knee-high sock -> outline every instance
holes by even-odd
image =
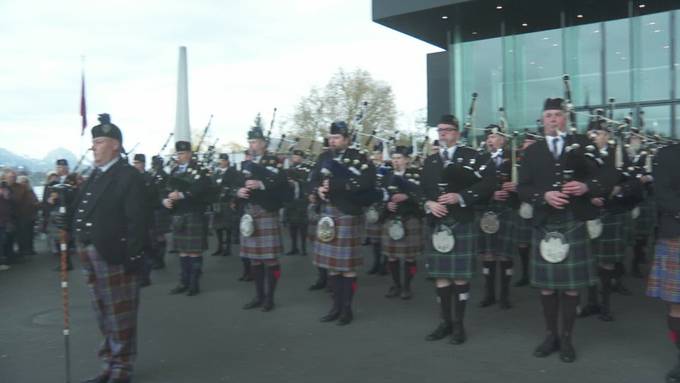
[[[417,271],[417,265],[415,261],[413,260],[405,260],[404,265],[404,287],[406,291],[410,291],[411,284],[412,278],[416,275]]]
[[[454,284],[453,291],[454,289],[455,314],[455,322],[462,322],[464,318],[466,306],[467,301],[469,297],[469,291],[470,285],[467,283],[463,285],[458,285]]]
[[[541,294],[540,298],[543,310],[544,319],[546,327],[547,332],[553,335],[558,336],[558,318],[559,304],[558,295],[555,293],[552,294],[548,295]]]
[[[576,317],[576,308],[579,302],[579,296],[576,296],[567,294],[563,294],[561,298],[562,333],[563,336],[569,336],[573,333],[573,329]]]

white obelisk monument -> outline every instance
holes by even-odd
[[[189,118],[188,89],[187,60],[187,54],[186,47],[182,46],[179,49],[178,80],[177,87],[176,121],[174,135],[175,141],[186,141],[191,142],[191,132]]]

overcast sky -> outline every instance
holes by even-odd
[[[298,100],[313,86],[323,86],[339,67],[349,70],[359,67],[393,86],[398,109],[404,114],[399,123],[409,123],[411,114],[426,106],[426,53],[438,51],[435,47],[372,22],[370,0],[311,0],[193,1],[167,0],[69,1],[1,0],[0,5],[0,52],[0,147],[38,158],[60,145],[77,153],[88,146],[89,137],[81,138],[79,113],[81,56],[85,56],[88,126],[95,124],[97,113],[108,112],[123,131],[125,145],[128,149],[140,141],[139,152],[155,154],[174,127],[176,94],[178,47],[183,44],[188,50],[190,119],[193,131],[202,130],[213,113],[213,133],[222,143],[233,141],[244,143],[247,129],[258,111],[268,121],[274,106],[278,108],[277,120],[288,118]]]

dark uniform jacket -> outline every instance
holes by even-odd
[[[104,173],[95,179],[91,177],[83,184],[68,212],[67,221],[70,225],[70,233],[84,243],[92,242],[98,252],[109,264],[124,264],[132,257],[136,257],[141,254],[147,234],[147,220],[144,214],[139,214],[147,210],[145,194],[143,175],[123,160],[121,158]]]
[[[174,205],[170,214],[177,215],[196,213],[204,213],[210,189],[210,180],[205,169],[201,167],[192,159],[187,166],[186,171],[181,172],[180,165],[176,165],[171,171],[167,184],[167,192],[163,198],[167,198],[167,194],[173,191],[178,191],[184,194],[184,198],[174,202]]]
[[[240,187],[244,187],[247,180],[249,179],[261,181],[264,186],[264,190],[261,189],[251,190],[249,198],[241,201],[258,205],[270,212],[276,211],[282,207],[284,202],[290,199],[290,189],[280,163],[275,156],[266,153],[257,161],[243,161],[241,172],[237,186],[234,190],[234,196]]]
[[[623,150],[623,165],[622,169],[617,169],[615,165],[616,153],[616,145],[610,145],[607,149],[607,155],[602,156],[602,163],[600,171],[603,181],[607,185],[620,186],[620,192],[615,195],[607,195],[605,199],[605,204],[602,211],[614,214],[622,213],[633,209],[636,205],[642,201],[643,195],[643,185],[633,174],[629,173],[628,168],[631,163],[626,152]]]
[[[511,154],[509,150],[504,150],[500,156],[501,160],[500,167],[496,163],[496,159],[492,157],[492,154],[488,152],[482,155],[483,163],[486,167],[493,170],[494,186],[492,194],[489,200],[484,203],[480,204],[485,210],[489,208],[494,209],[510,208],[515,209],[519,208],[520,202],[518,194],[515,192],[510,192],[508,198],[504,201],[498,201],[493,198],[493,192],[501,190],[503,183],[511,181],[512,171],[513,166]]]
[[[292,200],[285,204],[285,212],[286,222],[293,224],[301,224],[307,222],[307,213],[309,185],[308,181],[311,170],[310,166],[304,163],[300,163],[292,166],[286,170],[286,176],[293,193]]]
[[[453,154],[453,158],[449,160],[448,165],[445,164],[441,154],[432,154],[426,158],[421,177],[421,188],[422,192],[421,203],[429,201],[436,201],[442,193],[439,184],[446,184],[443,193],[459,193],[463,200],[465,207],[460,204],[446,205],[449,212],[448,216],[454,218],[457,222],[468,223],[474,219],[476,204],[487,201],[494,191],[495,181],[493,174],[493,167],[484,166],[482,156],[475,150],[469,147],[458,145]]]
[[[374,165],[367,159],[366,155],[353,148],[348,148],[340,155],[336,157],[333,151],[327,151],[319,155],[311,175],[311,184],[314,194],[325,178],[329,179],[330,189],[328,195],[331,204],[345,214],[352,215],[359,215],[363,213],[363,208],[376,201],[375,185],[376,173]],[[323,175],[326,169],[332,174]],[[351,170],[353,166],[355,171]]]
[[[657,206],[659,213],[659,238],[676,239],[680,236],[680,171],[678,171],[678,165],[680,162],[680,144],[675,144],[663,148],[658,151],[653,172],[655,184],[655,195]]]
[[[398,216],[404,219],[414,217],[418,218],[423,216],[423,211],[421,207],[419,191],[420,185],[420,169],[416,168],[407,168],[403,175],[397,175],[393,169],[383,176],[382,182],[384,189],[383,195],[387,194],[388,199],[385,203],[389,202],[389,198],[395,194],[402,193],[407,195],[408,199],[398,204],[396,212],[391,212],[385,207],[381,212],[381,219],[383,220]]]
[[[587,157],[585,148],[593,143],[586,137],[581,135],[566,135],[564,139],[564,146],[559,159],[555,160],[546,141],[540,141],[528,147],[525,151],[519,171],[519,180],[517,189],[521,200],[531,204],[534,209],[533,225],[542,225],[549,215],[561,212],[571,212],[576,220],[583,221],[597,218],[598,212],[591,203],[590,199],[594,197],[602,197],[611,190],[612,185],[606,185],[601,179],[597,162]],[[573,171],[572,179],[586,184],[590,191],[579,197],[571,196],[570,201],[563,210],[558,210],[547,204],[544,198],[544,194],[549,191],[559,191],[564,180],[564,170]],[[571,152],[567,152],[567,146],[577,142],[581,147]]]

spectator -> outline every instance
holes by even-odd
[[[27,255],[37,255],[34,246],[34,238],[36,222],[38,216],[38,212],[40,207],[40,203],[31,185],[29,178],[24,175],[17,177],[17,183],[24,185],[29,194],[30,206],[31,210],[30,217],[30,223],[27,223],[25,235],[24,239],[26,252]]]

